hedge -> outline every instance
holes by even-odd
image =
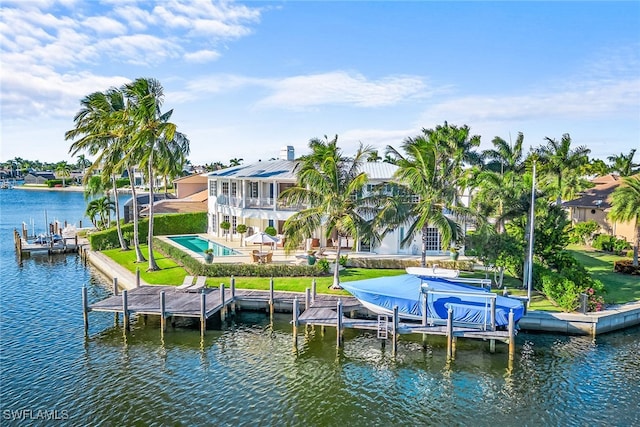
[[[206,232],[207,222],[207,212],[199,212],[197,213],[169,214],[163,214],[154,216],[154,235],[187,234],[194,234]],[[107,230],[92,233],[87,236],[92,250],[103,250],[116,248],[120,246],[116,227],[112,227]],[[140,220],[138,226],[139,230],[139,240],[142,244],[147,243],[148,229],[148,218]],[[133,223],[122,224],[122,232],[133,234]]]
[[[422,264],[420,260],[404,259],[351,258],[348,258],[347,265],[351,267],[374,269],[403,269],[409,267],[418,267]],[[434,261],[426,261],[426,267],[432,267],[436,265],[442,268],[455,269],[465,271],[474,271],[474,261],[469,261],[438,260]]]
[[[292,277],[319,276],[325,273],[317,264],[313,266],[305,265],[283,264],[246,264],[218,263],[206,264],[174,246],[159,239],[154,238],[154,248],[183,266],[191,275],[201,275],[211,277],[227,277],[231,276],[244,277]]]

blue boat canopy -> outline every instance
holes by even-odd
[[[426,292],[428,305],[427,314],[430,319],[446,319],[449,308],[453,309],[454,321],[475,324],[487,323],[489,302],[493,295],[488,290],[463,283],[458,283],[453,279],[435,278],[406,274],[397,276],[385,277],[342,283],[341,286],[369,308],[382,313],[388,313],[393,311],[394,306],[398,306],[400,316],[416,320],[422,318],[424,302],[424,296]],[[521,318],[524,312],[522,301],[502,296],[496,296],[496,326],[507,326],[509,313],[513,310],[516,323]]]

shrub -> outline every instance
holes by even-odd
[[[154,216],[154,235],[185,234],[191,234],[202,233],[206,231],[207,221],[206,211],[197,213],[175,214],[165,214]],[[115,226],[106,230],[92,233],[87,236],[92,250],[105,250],[119,247],[117,229]],[[148,229],[148,219],[144,218],[139,221],[139,240],[141,244],[147,243]],[[123,237],[131,243],[133,243],[133,223],[122,224]]]
[[[265,233],[271,236],[276,236],[277,232],[277,231],[273,226],[269,226],[265,229]]]
[[[590,242],[593,238],[594,234],[600,227],[595,220],[589,220],[589,221],[578,223],[571,228],[569,232],[569,242],[573,244],[586,244]]]
[[[613,252],[615,237],[609,235],[601,234],[597,235],[593,241],[592,246],[595,249],[609,252]]]
[[[348,261],[348,255],[341,255],[339,261],[339,265],[345,268],[347,267]]]
[[[324,259],[319,259],[316,264],[316,267],[324,274],[328,274],[330,269],[330,265],[327,259],[322,258]]]

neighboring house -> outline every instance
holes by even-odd
[[[139,193],[141,194],[136,194],[138,211],[138,217],[146,216],[143,213],[148,206],[149,204],[149,193]],[[133,221],[134,217],[133,214],[133,197],[123,204],[124,222],[127,223]],[[172,194],[166,194],[163,192],[158,193],[154,193],[154,203],[157,203],[154,206],[154,214],[156,214],[155,207],[159,201],[167,199],[175,199],[175,196]]]
[[[631,243],[635,240],[635,223],[617,223],[610,220],[607,215],[611,208],[611,197],[613,192],[622,182],[622,178],[616,175],[610,174],[592,180],[594,187],[587,190],[581,193],[579,198],[563,203],[563,207],[568,209],[570,218],[573,224],[593,220],[601,227],[601,233],[612,235],[625,239]]]
[[[175,199],[173,198],[169,198],[155,202],[154,207],[154,214],[183,213],[208,212],[208,191],[205,189],[190,195],[188,197]],[[140,211],[140,216],[144,217],[148,216],[148,205]]]
[[[284,222],[301,208],[285,205],[277,199],[283,191],[295,185],[297,179],[295,169],[298,162],[294,160],[293,147],[286,147],[281,150],[279,159],[232,167],[208,173],[209,189],[208,212],[208,233],[221,237],[223,232],[218,225],[226,220],[232,225],[231,232],[236,233],[237,224],[245,224],[248,228],[247,236],[272,226],[282,235]],[[420,235],[407,247],[401,248],[399,243],[406,237],[405,228],[401,227],[386,236],[384,240],[374,248],[364,241],[354,241],[349,239],[341,245],[359,252],[371,252],[379,254],[419,254],[421,246]],[[370,189],[373,185],[391,182],[398,167],[389,163],[373,162],[364,162],[363,169],[371,179],[366,190]],[[433,228],[429,238],[428,247],[430,253],[441,253],[440,234]],[[311,246],[328,246],[323,233],[319,230],[307,244]]]
[[[181,199],[186,198],[191,195],[208,189],[208,179],[206,174],[194,174],[188,176],[182,177],[174,180],[173,183],[175,190],[176,198]]]
[[[55,175],[51,172],[42,172],[34,171],[27,174],[24,178],[24,184],[45,184],[46,181],[56,179]]]

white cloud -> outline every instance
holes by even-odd
[[[555,91],[544,93],[534,93],[515,96],[511,95],[499,96],[470,96],[451,99],[439,103],[426,110],[422,115],[427,121],[431,121],[435,118],[443,118],[451,120],[473,120],[477,119],[486,120],[533,120],[543,118],[583,118],[591,116],[618,115],[633,110],[637,113],[640,100],[640,79],[626,81],[591,83],[561,91]]]
[[[125,34],[127,30],[126,26],[122,23],[114,19],[107,17],[102,16],[98,17],[90,17],[83,21],[83,25],[102,35],[110,35],[114,34],[118,35]]]
[[[194,52],[189,52],[184,55],[184,59],[188,62],[197,63],[204,63],[214,61],[218,59],[221,56],[219,52],[211,50],[202,50]]]
[[[275,106],[288,109],[295,109],[323,105],[335,105],[344,104],[362,107],[376,107],[393,105],[411,98],[426,97],[430,95],[422,78],[415,76],[392,76],[377,80],[369,80],[361,74],[341,71],[329,72],[329,73],[291,77],[272,82],[270,86],[274,93],[258,102],[258,106]]]

